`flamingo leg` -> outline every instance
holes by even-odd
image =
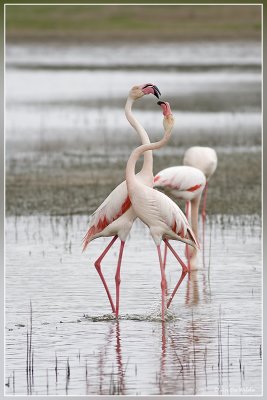
[[[164,270],[166,270],[167,253],[168,248],[165,242],[164,245],[164,249],[163,264]],[[168,294],[168,289],[167,278],[166,281],[166,289],[165,293],[167,297]]]
[[[164,246],[164,250],[163,263],[163,267],[165,271],[166,267],[167,253],[168,248],[166,244],[165,242]],[[166,282],[166,289],[165,293],[167,297],[168,294],[168,288],[167,279]]]
[[[188,271],[188,268],[170,244],[167,239],[164,239],[165,243],[166,243],[170,250],[178,261],[182,267],[182,273],[179,280],[174,289],[167,303],[167,308],[169,307],[174,296],[176,292],[186,275]]]
[[[207,197],[208,183],[207,181],[204,190],[203,200],[202,213],[202,230],[203,252],[203,264],[205,264],[205,234],[206,216],[206,203]]]
[[[208,187],[208,183],[207,181],[204,189],[203,201],[202,212],[202,221],[203,225],[204,225],[206,218],[206,209],[207,195]]]
[[[186,217],[189,222],[189,216],[190,202],[188,199],[186,202],[185,211]]]
[[[166,266],[167,254],[168,247],[167,246],[165,242],[164,253],[163,264],[164,270]]]
[[[102,273],[101,267],[101,263],[103,259],[110,249],[117,239],[118,237],[119,236],[115,235],[109,244],[100,256],[95,262],[95,267],[100,277],[106,291],[113,313],[115,313],[115,309],[113,301],[111,296],[106,282],[104,277]]]
[[[161,254],[160,245],[158,245],[157,248],[159,260],[161,273],[161,282],[162,300],[162,321],[164,321],[165,307],[165,299],[166,285],[166,281],[165,270],[163,265],[162,258]]]
[[[185,211],[186,217],[189,223],[191,224],[189,220],[190,216],[190,202],[188,199],[186,202]],[[185,253],[186,257],[188,261],[189,262],[190,262],[189,259],[190,259],[189,254],[189,249],[188,244],[186,244]]]
[[[118,318],[119,310],[119,303],[120,285],[121,280],[120,277],[120,273],[122,257],[125,243],[124,241],[121,241],[119,256],[118,260],[117,269],[115,277],[116,287],[116,318]]]

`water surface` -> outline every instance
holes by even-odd
[[[80,216],[66,217],[38,217],[8,217],[6,223],[6,385],[6,394],[68,394],[73,395],[120,394],[135,395],[170,394],[175,395],[190,394],[250,394],[259,395],[261,391],[261,301],[262,297],[261,248],[261,232],[259,219],[255,216],[234,218],[219,216],[211,218],[207,225],[205,242],[198,260],[198,270],[193,272],[183,282],[169,311],[164,326],[160,320],[160,272],[155,247],[146,228],[139,221],[135,224],[126,245],[122,270],[120,319],[116,321],[110,312],[109,304],[93,263],[110,239],[100,239],[90,244],[86,253],[81,254],[81,241],[87,227],[87,217]],[[113,294],[115,287],[114,278],[119,246],[117,242],[103,262],[103,271]],[[33,308],[33,326],[32,341],[34,365],[33,378],[30,385],[26,373],[27,333],[30,329],[30,300]],[[173,257],[169,255],[167,266],[167,280],[170,288],[174,286],[180,274],[180,269]],[[175,247],[184,259],[182,243],[174,243]]]

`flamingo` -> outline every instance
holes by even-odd
[[[205,174],[206,178],[206,182],[204,190],[203,200],[202,215],[203,225],[206,217],[206,204],[207,198],[208,184],[209,180],[214,173],[217,167],[217,155],[215,150],[209,147],[193,146],[188,149],[184,154],[183,163],[184,165],[189,166],[195,167],[201,170]]]
[[[206,178],[203,172],[196,168],[188,166],[173,166],[160,171],[154,178],[154,188],[162,189],[166,195],[173,197],[177,202],[181,199],[186,201],[186,217],[190,223],[196,238],[198,239],[198,211],[202,193],[206,183]],[[163,264],[165,268],[167,255],[167,245],[165,245]],[[193,253],[189,251],[188,245],[186,248],[187,259],[191,257]]]
[[[122,257],[126,240],[131,229],[136,216],[131,204],[127,191],[126,181],[124,181],[113,190],[110,194],[92,215],[87,232],[84,238],[83,245],[83,252],[90,242],[100,237],[113,237],[111,241],[95,262],[94,264],[104,286],[106,292],[113,312],[118,318],[119,310],[120,272],[121,268]],[[158,99],[160,94],[159,89],[154,85],[149,83],[144,85],[136,85],[130,90],[125,107],[125,114],[127,119],[139,135],[143,144],[150,143],[147,133],[133,115],[131,109],[134,101],[148,94],[154,94]],[[119,238],[121,242],[115,278],[116,286],[116,307],[115,307],[109,290],[101,269],[101,262],[115,242]],[[151,150],[144,155],[144,160],[142,169],[138,174],[138,179],[146,185],[153,186],[153,158]]]
[[[142,145],[133,150],[127,163],[126,172],[126,180],[129,197],[135,214],[149,227],[151,235],[157,248],[161,274],[162,305],[161,306],[162,321],[164,321],[165,305],[166,277],[161,255],[160,245],[162,240],[164,241],[182,267],[182,271],[181,276],[172,293],[167,303],[168,308],[177,290],[188,271],[187,267],[169,243],[169,239],[181,241],[197,248],[199,247],[192,229],[183,213],[176,203],[163,193],[156,190],[146,185],[137,178],[135,174],[135,169],[136,163],[140,156],[149,150],[154,150],[160,148],[167,143],[170,138],[172,129],[174,124],[174,119],[168,102],[158,102],[162,109],[164,117],[163,121],[164,131],[164,137],[159,141],[154,143]]]

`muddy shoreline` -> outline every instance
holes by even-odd
[[[126,158],[117,160],[104,156],[97,161],[92,157],[88,157],[87,162],[81,162],[78,157],[67,165],[63,163],[49,162],[47,166],[39,166],[32,161],[30,168],[22,167],[21,160],[17,168],[15,160],[6,174],[6,215],[33,215],[37,214],[60,215],[91,214],[120,182],[124,180],[125,172]],[[246,214],[261,214],[261,152],[251,152],[233,153],[227,154],[218,152],[218,168],[213,178],[210,182],[210,187],[207,206],[209,214],[229,214],[233,215]],[[182,155],[160,155],[154,154],[154,173],[169,166],[182,165]]]

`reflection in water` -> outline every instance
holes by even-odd
[[[205,352],[198,348],[198,343],[207,340],[205,325],[204,321],[199,320],[195,320],[192,312],[192,318],[186,324],[183,331],[180,333],[178,327],[174,325],[166,323],[162,323],[162,341],[159,373],[157,382],[160,395],[165,395],[173,393],[185,394],[183,393],[197,394],[198,388],[197,386],[199,370],[201,374],[203,370],[203,360],[206,364],[207,355],[206,354],[207,345],[205,348]]]
[[[118,384],[118,393],[123,395],[125,392],[124,373],[122,358],[121,351],[121,345],[120,328],[120,324],[118,320],[116,322],[116,354],[118,373],[118,379],[119,377]]]
[[[202,275],[203,279],[203,299],[205,303],[210,302],[211,300],[211,289],[210,276],[211,258],[211,254],[212,233],[213,226],[210,220],[209,221],[209,244],[208,255],[206,253],[206,243],[207,239],[205,235],[207,220],[207,218],[202,218],[202,249],[203,271]],[[206,256],[208,256],[208,261],[206,263]]]
[[[162,332],[161,339],[162,341],[161,350],[160,367],[158,383],[159,389],[159,394],[163,395],[165,392],[164,388],[165,378],[165,374],[166,354],[166,340],[165,323],[163,320],[161,324],[162,328]]]
[[[104,383],[104,378],[106,374],[106,367],[105,369],[106,360],[109,360],[109,355],[108,351],[111,344],[113,344],[113,348],[115,352],[116,368],[117,372],[114,372],[114,366],[112,363],[112,370],[110,374],[109,394],[113,395],[118,394],[125,395],[125,372],[127,365],[124,367],[122,359],[121,337],[120,332],[120,320],[110,322],[110,324],[108,333],[105,339],[104,345],[99,353],[98,373],[99,372],[99,395],[107,394],[105,389],[103,391]]]
[[[188,273],[187,288],[186,293],[186,297],[185,304],[188,305],[197,305],[199,301],[199,293],[198,286],[197,275],[198,271],[196,270],[192,270]]]

